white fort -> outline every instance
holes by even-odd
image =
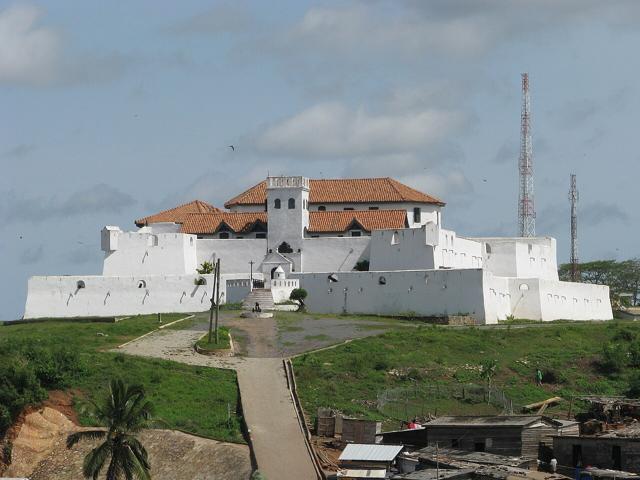
[[[111,225],[102,229],[103,271],[100,276],[40,276],[30,278],[24,318],[106,316],[164,312],[195,312],[210,309],[214,276],[197,274],[197,269],[205,262],[221,261],[221,302],[252,302],[256,297],[267,303],[285,301],[293,288],[302,287],[308,291],[307,310],[322,313],[407,314],[430,317],[462,316],[487,325],[511,317],[538,320],[604,320],[613,318],[608,286],[558,281],[555,239],[551,238],[462,237],[442,226],[443,201],[389,178],[316,180],[298,176],[272,176],[225,203],[225,211],[198,200],[136,221],[137,231],[125,231]]]

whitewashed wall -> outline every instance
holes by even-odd
[[[228,280],[226,283],[226,303],[240,303],[249,293],[251,288],[250,285],[250,279],[246,279]]]
[[[28,290],[24,318],[64,318],[106,316],[120,316],[142,314],[180,312],[197,312],[209,309],[213,282],[213,275],[202,276],[207,279],[207,285],[195,285],[195,281],[200,275],[167,275],[161,276],[117,277],[99,276],[46,276],[30,277],[28,284]],[[77,289],[78,281],[84,281],[85,288]],[[140,287],[140,281],[145,284]]]
[[[350,313],[391,315],[411,312],[418,315],[427,316],[469,314],[482,324],[485,320],[485,311],[483,291],[483,271],[479,269],[462,270],[398,271],[336,272],[339,282],[329,282],[327,273],[313,273],[291,274],[300,280],[300,286],[308,291],[306,302],[309,311],[320,313]],[[379,277],[384,277],[386,283],[381,286]]]
[[[483,265],[496,276],[529,278],[534,277],[552,280],[558,280],[556,256],[556,240],[550,237],[541,237],[523,238],[519,237],[501,238],[474,238],[470,239],[483,243]]]
[[[217,258],[221,258],[221,271],[224,273],[249,273],[250,269],[249,261],[253,259],[254,263],[253,268],[254,272],[258,271],[260,265],[266,254],[267,239],[196,239],[197,251],[197,264],[200,265],[205,261],[213,262]]]
[[[110,232],[111,244],[115,241],[118,249],[106,251],[103,266],[103,275],[108,276],[154,275],[181,275],[195,273],[196,263],[196,236],[177,233],[157,233],[119,232]]]
[[[432,269],[436,268],[434,262],[434,246],[428,243],[425,227],[421,228],[414,228],[394,230],[380,230],[372,232],[371,241],[370,270],[401,270]]]
[[[539,283],[542,317],[545,321],[558,319],[579,320],[609,320],[613,318],[609,295],[609,286],[545,280],[541,279]]]
[[[295,289],[299,287],[299,279],[290,279],[283,278],[281,279],[275,279],[271,280],[270,284],[270,288],[272,293],[273,299],[275,303],[281,303],[289,300],[291,292]]]
[[[494,324],[501,320],[505,320],[511,313],[511,293],[509,287],[509,279],[502,277],[498,277],[485,270],[483,278],[483,284],[485,311],[485,323],[490,324]]]
[[[356,263],[361,260],[369,260],[369,253],[370,237],[331,237],[329,238],[309,238],[303,240],[302,255],[302,271],[307,272],[348,271],[353,269]]]
[[[36,276],[29,279],[24,318],[46,318],[104,317],[159,313],[174,313],[207,311],[210,307],[210,300],[213,289],[214,275],[168,275],[111,277],[105,276]],[[248,292],[248,279],[244,278],[244,274],[221,274],[220,297],[221,304],[239,300],[228,300],[227,285],[239,285],[243,280]],[[205,278],[207,285],[195,285],[198,278]],[[78,281],[84,282],[85,288],[78,289]],[[233,290],[234,298],[241,294],[238,290]],[[262,275],[258,274],[253,277],[259,280]]]

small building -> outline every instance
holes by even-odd
[[[344,469],[357,470],[382,470],[386,472],[394,462],[396,458],[404,449],[403,445],[358,444],[348,444],[339,457],[339,466]]]
[[[341,438],[343,442],[349,443],[364,444],[376,443],[376,436],[381,433],[382,423],[380,422],[362,419],[342,418],[342,434]]]
[[[640,472],[640,427],[637,422],[624,428],[608,431],[600,435],[588,436],[574,436],[560,435],[553,437],[553,453],[558,462],[559,468],[572,469],[579,465],[583,467],[591,466],[600,469],[609,469],[627,472]]]
[[[447,416],[438,418],[424,425],[428,445],[471,451],[492,453],[502,455],[537,459],[541,444],[551,443],[551,438],[556,432],[556,428],[549,420],[539,416],[520,415],[522,416]]]
[[[336,478],[342,480],[356,480],[379,479],[386,479],[386,469],[346,469],[344,470],[339,470],[336,475]]]

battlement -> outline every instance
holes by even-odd
[[[267,189],[278,188],[300,188],[309,189],[309,178],[301,176],[268,176],[267,179]]]

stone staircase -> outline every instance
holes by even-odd
[[[254,308],[256,303],[259,303],[261,310],[265,311],[270,310],[274,310],[274,303],[272,293],[270,289],[260,288],[254,288],[244,299],[241,307],[245,310],[251,310]]]

